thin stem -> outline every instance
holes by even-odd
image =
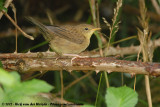
[[[156,0],[151,0],[153,6],[158,14],[160,15],[160,9],[159,5]]]
[[[149,106],[150,107],[152,107],[152,101],[150,87],[149,76],[147,75],[145,75],[145,80],[146,90],[147,98]]]
[[[46,12],[51,26],[52,24],[53,26],[53,21],[50,13],[48,9]]]
[[[93,73],[94,72],[88,72],[88,73],[81,77],[75,80],[67,86],[64,88],[64,91],[68,90],[68,89],[83,79],[87,77]]]
[[[122,85],[123,87],[124,82],[124,78],[123,73],[121,73]]]
[[[98,99],[99,91],[101,83],[102,75],[102,74],[101,72],[99,83],[97,93],[96,99],[95,106],[96,107]]]
[[[63,79],[63,72],[64,71],[60,70],[60,74],[61,82],[61,101],[63,101],[64,88]],[[61,104],[61,107],[63,107],[63,104]]]
[[[136,76],[135,74],[134,86],[134,90],[135,92],[136,82]]]
[[[109,86],[109,82],[107,72],[104,72],[104,74],[106,81],[106,85],[108,89],[110,85]]]
[[[13,0],[6,0],[5,3],[4,7],[7,8],[8,8],[8,7]],[[3,11],[0,11],[0,19],[1,19],[3,15]]]
[[[32,40],[33,40],[35,39],[31,36],[25,33],[15,22],[7,13],[2,10],[2,12],[12,23],[24,36]]]
[[[93,71],[91,72],[89,72],[81,77],[75,80],[65,87],[64,88],[64,94],[65,92],[65,91],[72,87],[74,85],[79,82],[93,73]],[[59,95],[61,93],[59,92],[55,95]]]
[[[12,8],[13,14],[14,12],[14,17],[16,25],[17,25],[16,10],[16,9],[13,3],[10,4],[10,5]],[[18,39],[17,28],[15,28],[15,36],[16,42],[15,49],[16,47],[15,51],[17,54],[18,51],[18,47],[17,49],[18,44],[17,39]]]

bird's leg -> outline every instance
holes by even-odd
[[[57,60],[62,57],[62,54],[55,51],[54,52],[56,53],[57,57],[55,60],[55,63],[57,63]]]

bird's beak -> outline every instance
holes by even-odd
[[[95,29],[91,29],[94,31],[101,30],[101,28],[93,28]]]

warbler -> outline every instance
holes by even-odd
[[[53,26],[47,26],[38,21],[31,17],[27,17],[28,20],[33,24],[38,27],[46,41],[50,42],[49,43],[50,48],[58,54],[60,55],[67,54],[78,54],[85,50],[89,45],[90,43],[90,39],[92,35],[95,31],[99,30],[102,28],[97,28],[92,25],[87,24],[71,25]]]

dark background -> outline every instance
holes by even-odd
[[[28,22],[25,18],[27,16],[32,16],[40,21],[44,24],[49,25],[50,23],[47,16],[47,11],[52,18],[55,25],[72,24],[89,23],[93,23],[89,4],[88,0],[14,0],[13,2],[16,8],[17,12],[17,21],[19,26],[24,30],[28,28],[34,28],[34,26]],[[95,71],[90,77],[83,80],[66,91],[64,98],[65,100],[70,101],[77,103],[81,102],[94,105],[95,101],[100,74],[96,74]],[[124,0],[121,12],[120,18],[121,22],[118,33],[116,35],[115,41],[131,36],[136,35],[137,31],[136,27],[141,27],[137,19],[139,8],[139,4],[138,0]],[[0,53],[13,53],[15,50],[15,34],[7,35],[8,32],[13,31],[15,28],[9,20],[5,16],[4,15],[0,21]],[[113,15],[113,10],[116,5],[116,0],[102,0],[99,7],[100,21],[102,32],[108,36],[109,35],[109,31],[102,19],[104,17],[111,23]],[[33,34],[29,34],[36,36],[35,40],[33,41],[26,38],[20,33],[18,37],[18,52],[24,52],[32,47],[45,41],[41,34],[37,33]],[[147,104],[146,94],[145,92],[144,75],[137,75],[136,91],[138,92],[139,101],[137,107],[145,107]],[[56,87],[53,93],[59,92],[61,88],[60,87],[60,78],[59,71],[50,71],[36,78],[42,79]],[[159,77],[157,78],[151,77],[151,87],[153,106],[158,107],[160,104],[160,96]],[[160,29],[159,25],[160,19],[158,20],[151,17],[149,23],[150,21],[150,29],[152,32],[152,38],[158,38],[160,34]],[[74,71],[72,73],[73,75],[67,72],[63,72],[64,78],[64,86],[66,86],[77,78],[82,76],[86,73],[82,72],[78,72]],[[109,78],[110,86],[118,87],[121,86],[121,73],[110,73]],[[104,95],[105,97],[106,89],[105,79],[103,75],[102,80],[98,102],[98,106],[105,106]],[[126,41],[124,41],[118,44],[113,45],[116,46],[118,45],[122,47],[125,47],[133,45],[139,45],[137,38]],[[129,74],[124,74],[124,84],[128,86],[133,88],[134,78],[131,78]],[[92,50],[99,47],[98,46],[97,40],[95,36],[92,36],[90,45],[86,50]],[[157,47],[154,52],[153,62],[160,62],[160,51]],[[47,44],[42,46],[35,49],[31,50],[31,52],[38,52],[42,51],[43,52],[48,50],[49,46]],[[154,9],[150,0],[146,0],[146,6],[149,12],[156,14]],[[122,59],[125,58],[126,60],[136,60],[136,55],[125,55]],[[11,8],[9,6],[8,10],[8,14],[13,18],[14,15]],[[91,83],[92,80],[95,84]],[[126,59],[125,57],[130,57]],[[83,84],[83,88],[81,84]]]

